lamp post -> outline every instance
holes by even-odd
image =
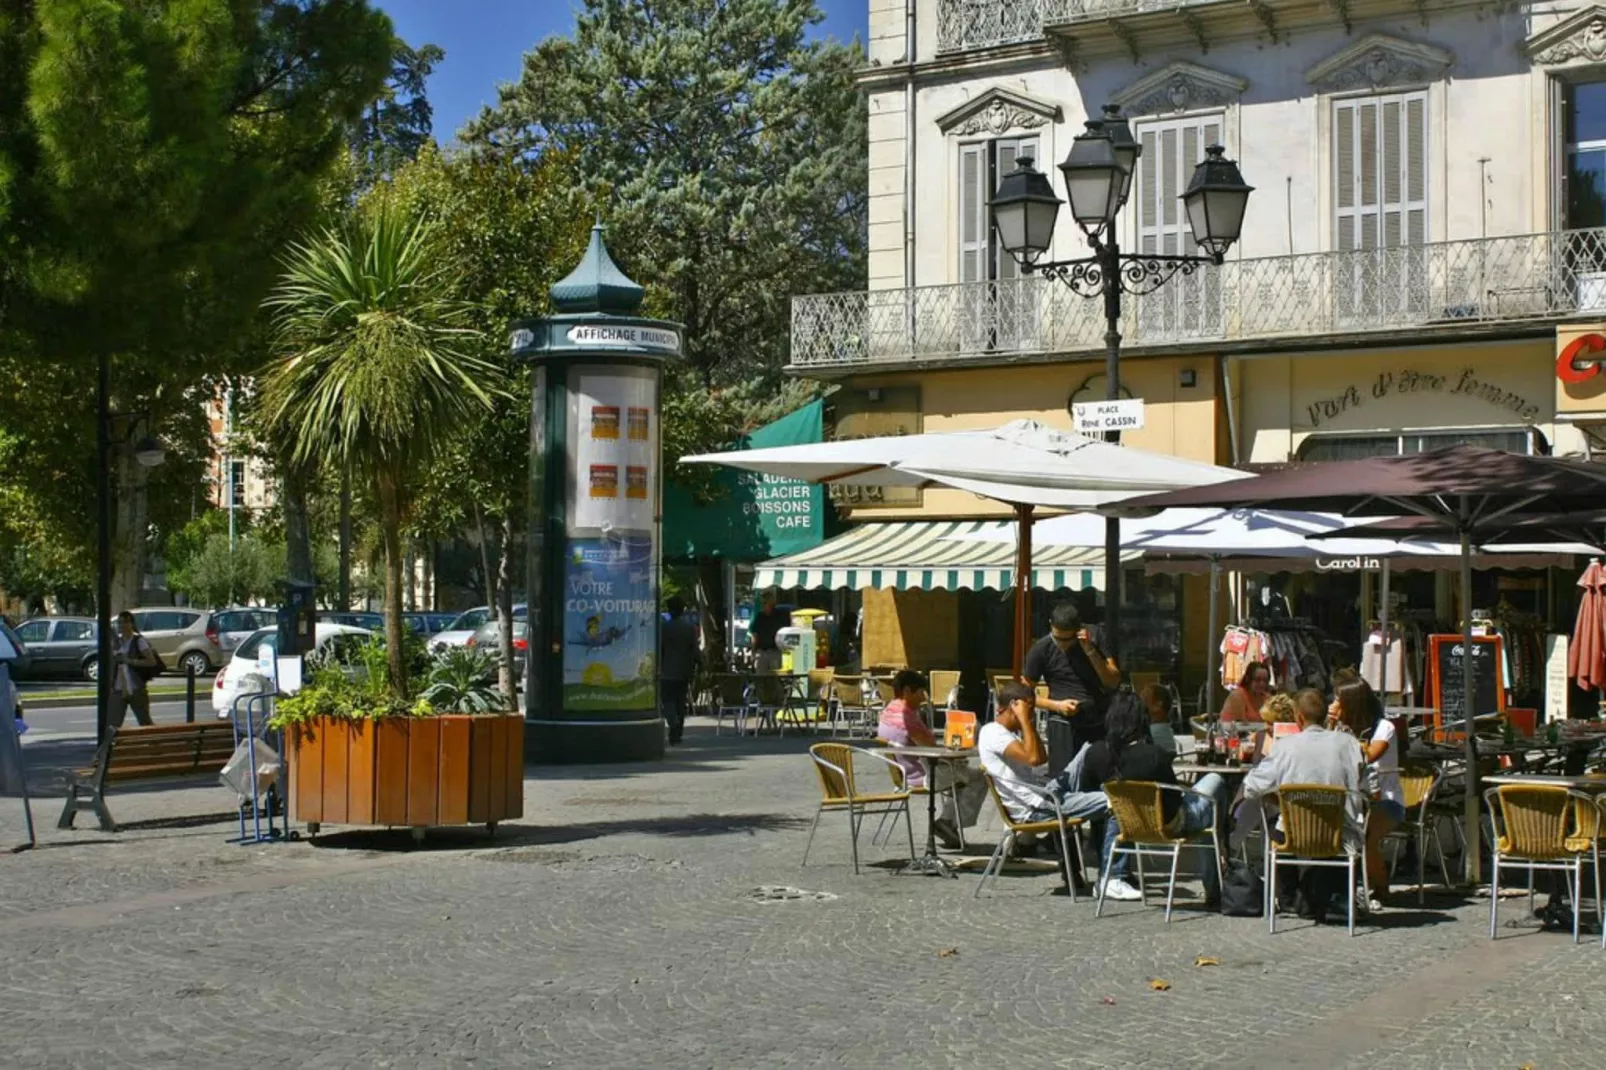
[[[1192,275],[1202,264],[1221,265],[1229,248],[1239,238],[1248,197],[1252,190],[1218,144],[1208,147],[1181,198],[1200,255],[1122,254],[1116,233],[1116,221],[1129,196],[1141,149],[1118,107],[1106,104],[1102,118],[1088,121],[1061,166],[1072,216],[1094,252],[1090,257],[1044,262],[1061,204],[1048,176],[1034,169],[1031,157],[1019,158],[1016,169],[1003,177],[990,205],[1001,246],[1015,259],[1024,274],[1034,273],[1059,280],[1081,296],[1103,298],[1106,323],[1106,398],[1119,399],[1120,318],[1122,294],[1143,295],[1154,292],[1177,274]],[[1120,520],[1106,517],[1105,577],[1106,591],[1106,653],[1113,658],[1120,654]],[[1105,440],[1119,443],[1119,431],[1108,431]]]
[[[96,712],[97,744],[104,741],[109,725],[109,712],[114,666],[115,639],[112,630],[110,609],[112,574],[111,536],[114,522],[111,473],[114,420],[128,419],[130,424],[124,440],[131,436],[134,420],[150,417],[146,412],[118,413],[111,410],[109,391],[110,372],[108,355],[103,352],[98,360],[96,484],[97,524],[97,578],[96,591],[97,633]],[[133,456],[139,465],[146,468],[158,467],[165,459],[165,452],[158,441],[147,435],[133,445]]]

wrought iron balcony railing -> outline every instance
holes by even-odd
[[[1424,245],[1233,261],[1174,279],[1152,295],[1125,298],[1123,332],[1126,347],[1441,330],[1467,325],[1595,315],[1606,319],[1606,228],[1482,239]],[[1031,278],[1008,281],[799,296],[792,301],[792,366],[814,368],[1099,350],[1103,344],[1103,303],[1081,297],[1056,281]]]
[[[951,53],[1043,39],[1046,26],[1120,17],[1205,4],[1222,3],[1226,0],[938,0],[938,53]]]

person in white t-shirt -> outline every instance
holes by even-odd
[[[1046,790],[1059,800],[1061,813],[1068,817],[1095,818],[1107,812],[1107,801],[1102,791],[1080,791],[1081,769],[1089,746],[1085,744],[1062,772],[1050,779],[1042,771],[1048,759],[1046,747],[1037,731],[1034,712],[1036,700],[1034,690],[1016,681],[1001,685],[997,694],[998,715],[978,732],[977,745],[981,765],[994,779],[1001,799],[1015,820],[1025,822],[1051,820],[1056,816],[1053,803],[1042,794]]]
[[[1374,901],[1370,906],[1376,910],[1378,898],[1387,894],[1388,870],[1382,855],[1382,842],[1391,830],[1403,822],[1406,816],[1399,773],[1399,746],[1396,727],[1385,715],[1381,703],[1365,679],[1349,677],[1338,684],[1331,712],[1338,724],[1360,737],[1370,729],[1370,739],[1362,744],[1363,757],[1375,772],[1376,792],[1369,809],[1366,831],[1366,861],[1368,882]]]

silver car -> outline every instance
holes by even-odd
[[[93,681],[97,674],[97,626],[95,619],[83,617],[46,616],[29,619],[16,627],[16,633],[27,646],[29,659],[22,671],[13,674],[39,678],[53,676],[79,676]]]

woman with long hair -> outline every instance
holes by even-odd
[[[1384,714],[1382,705],[1368,683],[1355,674],[1335,674],[1337,688],[1330,712],[1336,727],[1349,731],[1362,741],[1362,753],[1376,773],[1376,797],[1371,801],[1366,829],[1365,861],[1372,900],[1368,905],[1372,909],[1380,909],[1380,897],[1388,893],[1388,873],[1382,857],[1382,842],[1389,832],[1406,818],[1399,774],[1399,747],[1395,725]]]
[[[1246,666],[1238,684],[1229,694],[1221,712],[1221,720],[1225,722],[1259,722],[1261,708],[1271,692],[1271,669],[1265,661],[1253,661]]]

